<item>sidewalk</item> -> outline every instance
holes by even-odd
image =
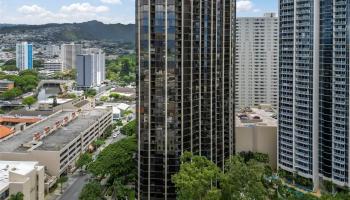
[[[59,184],[57,187],[54,191],[50,193],[45,196],[45,200],[55,200],[59,199],[60,196],[77,181],[81,176],[79,170],[77,170],[72,174],[68,175],[68,181],[63,184],[62,190],[62,194],[61,193],[61,187]]]

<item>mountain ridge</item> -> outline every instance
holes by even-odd
[[[86,22],[78,23],[63,23],[65,24],[52,23],[40,25],[28,25],[22,24],[18,25],[12,24],[0,24],[0,34],[11,33],[25,33],[40,34],[47,33],[47,37],[51,38],[55,38],[58,40],[66,41],[87,40],[108,40],[121,42],[134,43],[135,37],[135,24],[123,24],[119,23],[115,24],[105,24],[98,21],[94,20]]]

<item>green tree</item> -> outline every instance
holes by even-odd
[[[108,175],[113,178],[118,178],[122,179],[126,184],[135,180],[136,170],[136,166],[135,161],[133,157],[137,150],[137,146],[136,137],[132,137],[128,137],[123,139],[116,143],[112,144],[108,146],[98,155],[96,160],[89,165],[88,169],[93,175],[97,176],[104,177]]]
[[[123,181],[119,179],[116,179],[113,183],[113,185],[114,197],[119,200],[127,200],[128,196],[129,196],[131,191],[133,190],[129,188],[123,184]]]
[[[73,93],[66,93],[64,94],[63,94],[59,96],[60,98],[69,99],[76,99],[77,97],[77,95]]]
[[[63,184],[68,181],[68,177],[66,176],[62,176],[57,180],[57,184],[61,185],[60,186],[60,191],[62,195],[63,192]]]
[[[6,60],[5,65],[16,65],[16,59],[12,59],[7,61]],[[7,50],[2,50],[5,51]]]
[[[127,116],[133,113],[133,111],[131,110],[127,110],[122,114],[125,116]]]
[[[84,94],[86,97],[95,97],[97,93],[98,92],[94,89],[89,89],[85,91]]]
[[[120,85],[127,85],[133,83],[135,83],[136,79],[136,58],[135,54],[132,55],[122,56],[114,60],[106,62],[107,78],[108,79],[116,82]]]
[[[31,106],[38,100],[34,97],[32,96],[28,96],[30,97],[27,97],[22,100],[22,103],[23,105],[27,105],[29,108],[30,110]]]
[[[24,70],[20,72],[19,75],[22,76],[30,75],[36,77],[38,77],[38,72],[34,70]]]
[[[225,169],[225,173],[220,180],[220,184],[222,188],[223,199],[227,200],[232,199],[248,199],[263,200],[267,199],[268,194],[263,182],[263,178],[265,169],[264,165],[254,160],[251,160],[246,163],[242,157],[238,156],[232,156],[226,163]]]
[[[100,99],[100,101],[101,101],[105,102],[109,100],[110,99],[106,96],[102,96]]]
[[[2,93],[0,96],[0,99],[5,100],[12,100],[19,96],[23,94],[22,90],[21,90],[18,88],[15,88],[11,89]]]
[[[30,70],[27,70],[20,72],[19,76],[15,75],[8,75],[4,77],[7,79],[15,82],[15,87],[20,90],[24,92],[29,92],[35,89],[36,89],[37,86],[39,82],[38,74],[36,71]]]
[[[97,140],[93,142],[93,146],[96,148],[98,148],[105,144],[105,141],[100,139],[97,139]]]
[[[81,192],[79,196],[79,200],[100,200],[104,199],[103,196],[102,192],[102,188],[98,182],[94,181],[85,185]]]
[[[82,170],[84,166],[88,166],[93,160],[91,154],[87,153],[82,153],[84,154],[81,154],[79,158],[76,162],[76,167],[81,168],[81,170]]]
[[[240,152],[239,155],[243,158],[245,162],[247,162],[251,160],[255,160],[262,163],[268,164],[269,162],[269,158],[267,154],[252,152]]]
[[[187,152],[181,158],[182,163],[179,172],[172,177],[172,180],[176,186],[178,198],[180,200],[187,200],[191,199],[195,200],[206,199],[219,199],[221,192],[214,187],[212,187],[212,183],[216,181],[218,177],[221,177],[221,171],[215,164],[204,157],[198,156],[192,156],[192,154]]]
[[[111,93],[109,96],[109,97],[114,99],[115,100],[119,100],[121,97],[121,95],[117,93]]]
[[[122,120],[118,119],[120,120],[117,120],[115,124],[117,125],[115,126],[120,126],[118,127],[123,126],[123,124]]]
[[[54,79],[67,80],[75,80],[76,78],[76,73],[77,75],[76,69],[72,69],[64,72],[56,72],[53,76]]]
[[[44,68],[44,61],[42,60],[34,60],[33,63],[33,68],[37,69],[38,68]]]
[[[5,65],[1,66],[1,69],[4,71],[18,71],[18,67],[17,69],[16,65]]]
[[[137,124],[136,120],[133,120],[131,121],[123,127],[122,127],[120,131],[121,131],[121,133],[128,136],[132,136],[132,135],[136,134]]]
[[[12,194],[9,199],[10,200],[23,200],[24,198],[24,194],[20,192],[19,192],[15,194]]]

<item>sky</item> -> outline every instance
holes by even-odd
[[[0,0],[0,23],[19,24],[35,24],[58,23],[85,22],[83,21],[96,20],[101,21],[108,24],[113,23],[124,23],[122,24],[134,23],[135,19],[135,0]],[[277,0],[237,0],[237,16],[261,16],[266,12],[277,12]]]

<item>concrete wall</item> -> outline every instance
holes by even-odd
[[[10,186],[9,184],[10,191],[10,195],[13,194],[20,192],[24,194],[24,200],[44,200],[44,167],[42,166],[37,166],[37,167],[27,174],[20,174],[15,172],[17,171],[10,171],[9,174],[9,178]]]
[[[59,171],[60,159],[59,152],[49,151],[31,151],[33,152],[21,153],[0,153],[0,160],[19,161],[35,161],[39,162],[39,165],[45,166],[48,173],[52,176],[57,176],[59,175]]]
[[[236,127],[236,153],[243,152],[257,152],[267,154],[269,154],[270,164],[273,169],[277,169],[277,127],[261,126],[256,126],[252,127]]]

